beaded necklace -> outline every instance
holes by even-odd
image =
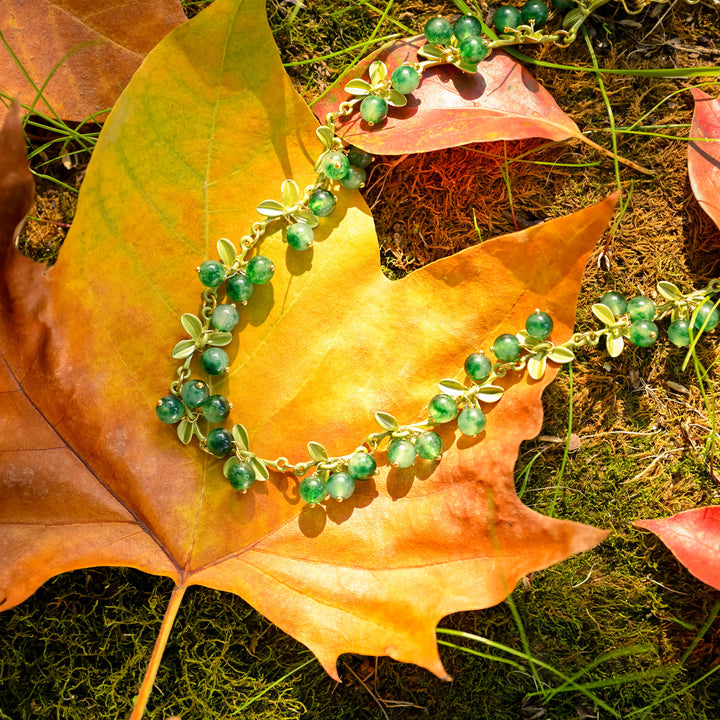
[[[208,383],[192,376],[191,365],[198,354],[200,368],[212,378],[229,372],[229,357],[222,348],[231,342],[240,317],[237,307],[251,301],[255,286],[269,283],[275,270],[271,259],[259,254],[246,258],[274,221],[286,222],[286,243],[297,252],[311,248],[316,227],[335,210],[336,197],[329,188],[334,181],[349,191],[362,189],[372,157],[358,149],[346,146],[335,133],[337,120],[358,111],[369,126],[383,122],[391,107],[404,107],[407,95],[416,89],[426,68],[447,63],[472,74],[491,49],[509,44],[547,42],[569,44],[588,15],[607,0],[577,6],[569,0],[552,0],[556,11],[567,11],[561,30],[549,35],[540,29],[548,18],[548,8],[539,0],[528,0],[521,10],[506,5],[496,9],[494,24],[501,36],[490,41],[482,36],[483,25],[474,15],[462,15],[452,24],[442,16],[430,19],[424,26],[427,43],[417,53],[426,60],[401,64],[389,75],[385,64],[376,60],[369,68],[369,80],[353,79],[344,88],[352,97],[326,116],[325,123],[315,131],[322,148],[314,167],[317,179],[302,191],[291,178],[281,183],[281,200],[265,200],[256,209],[263,219],[252,224],[249,234],[241,238],[239,247],[224,237],[216,243],[219,260],[207,259],[196,269],[203,289],[200,314],[183,313],[180,321],[189,338],[178,341],[171,356],[182,362],[167,394],[156,403],[156,415],[164,423],[177,425],[178,438],[186,445],[195,439],[203,452],[226,460],[222,471],[232,487],[245,494],[256,481],[268,480],[270,470],[300,477],[299,495],[310,507],[329,498],[338,503],[353,496],[356,481],[369,480],[377,469],[376,453],[385,452],[392,467],[406,468],[418,461],[439,462],[444,448],[435,426],[455,421],[461,434],[474,438],[484,432],[486,421],[483,405],[500,401],[505,390],[494,382],[508,373],[526,371],[533,380],[543,378],[547,362],[570,363],[580,347],[598,345],[602,337],[611,358],[621,354],[626,340],[641,348],[655,344],[659,335],[658,321],[669,317],[668,339],[679,348],[693,345],[701,333],[714,329],[720,321],[719,305],[709,299],[720,290],[720,279],[712,280],[704,289],[684,294],[672,282],[658,282],[659,303],[643,295],[628,299],[615,291],[606,292],[591,309],[603,328],[573,335],[565,344],[552,343],[553,318],[539,309],[529,315],[522,330],[510,329],[496,338],[491,348],[495,363],[481,351],[470,354],[464,362],[467,384],[451,378],[439,380],[439,392],[429,399],[426,419],[405,425],[386,411],[374,413],[380,431],[368,435],[348,455],[330,456],[322,444],[311,440],[307,445],[308,458],[294,463],[284,457],[265,459],[251,452],[249,434],[242,424],[202,431],[198,421],[221,425],[228,417],[232,406],[227,397],[211,393]]]

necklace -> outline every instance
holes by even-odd
[[[668,338],[679,348],[694,345],[699,335],[719,325],[720,315],[710,296],[720,291],[720,280],[713,280],[704,289],[684,294],[672,282],[658,283],[659,304],[644,295],[628,299],[613,290],[605,294],[591,309],[603,328],[573,335],[565,344],[552,343],[553,319],[539,308],[528,316],[523,329],[510,328],[496,338],[490,350],[496,362],[481,351],[470,354],[463,363],[468,383],[451,378],[439,380],[439,393],[428,399],[426,420],[405,424],[384,410],[374,413],[380,430],[362,439],[353,451],[332,457],[321,443],[311,440],[307,445],[308,458],[294,463],[284,457],[269,459],[253,454],[247,429],[237,423],[230,430],[218,426],[204,433],[199,422],[220,425],[228,418],[232,405],[226,397],[211,392],[209,383],[192,375],[194,361],[211,378],[228,373],[230,361],[225,351],[241,318],[237,307],[251,302],[255,287],[272,281],[274,262],[259,253],[248,258],[272,222],[286,222],[286,241],[293,250],[304,251],[312,246],[316,227],[336,209],[335,183],[350,191],[362,189],[372,157],[356,148],[346,147],[335,133],[336,121],[358,111],[369,126],[383,122],[391,107],[404,107],[407,95],[416,90],[427,67],[450,63],[466,73],[474,73],[491,48],[524,42],[569,42],[580,25],[567,20],[576,9],[568,9],[563,30],[551,35],[535,29],[547,21],[547,7],[537,0],[529,0],[520,11],[504,6],[496,11],[495,26],[502,35],[491,42],[481,36],[483,26],[475,16],[463,15],[452,24],[441,16],[430,19],[425,26],[426,44],[417,53],[426,60],[401,64],[390,73],[384,63],[376,61],[369,67],[369,80],[353,79],[344,87],[351,99],[341,103],[315,132],[322,148],[314,167],[316,181],[301,190],[291,178],[281,183],[281,200],[264,200],[256,208],[263,219],[254,223],[238,245],[223,237],[217,242],[218,260],[208,258],[196,269],[203,288],[200,312],[183,314],[180,323],[189,337],[176,343],[171,356],[182,362],[167,394],[156,403],[156,414],[163,423],[176,425],[179,440],[186,445],[195,440],[203,452],[226,460],[222,471],[232,487],[245,494],[256,481],[268,480],[270,470],[299,477],[299,497],[311,506],[328,499],[339,502],[352,497],[356,483],[370,479],[377,469],[377,453],[386,453],[389,464],[403,469],[417,462],[440,462],[444,444],[435,427],[455,421],[461,434],[471,437],[482,435],[486,422],[483,406],[500,401],[505,390],[494,382],[510,372],[527,372],[532,379],[542,379],[548,362],[570,363],[580,347],[598,345],[603,337],[611,358],[621,354],[626,341],[643,348],[655,344],[660,333],[656,322],[669,316]]]

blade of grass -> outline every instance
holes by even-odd
[[[563,455],[555,487],[555,491],[548,512],[548,517],[554,517],[555,508],[558,497],[568,458],[573,424],[573,374],[571,364],[568,364],[569,390],[568,419],[568,426]]]

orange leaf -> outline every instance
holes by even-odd
[[[380,456],[381,471],[348,501],[307,508],[299,499],[297,478],[275,474],[243,496],[230,488],[217,461],[178,441],[172,428],[159,424],[152,408],[176,373],[170,350],[181,336],[180,314],[197,311],[201,288],[193,269],[213,252],[219,236],[240,237],[257,218],[254,208],[291,176],[302,188],[313,180],[312,161],[322,148],[314,136],[317,124],[284,73],[259,1],[219,0],[160,44],[134,77],[106,123],[81,191],[77,215],[57,263],[47,274],[7,247],[1,267],[0,386],[5,410],[0,417],[0,593],[4,609],[18,604],[55,573],[93,565],[126,565],[173,578],[180,588],[197,583],[237,594],[310,648],[334,678],[336,657],[343,652],[389,655],[444,675],[435,640],[435,625],[447,613],[492,605],[502,600],[522,576],[596,544],[606,535],[602,530],[542,516],[522,505],[514,491],[513,468],[520,442],[537,434],[542,423],[541,393],[558,370],[550,368],[540,382],[517,374],[504,378],[505,397],[488,409],[487,431],[475,440],[459,436],[453,422],[441,430],[447,448],[442,461],[396,471]],[[242,422],[249,430],[252,450],[262,457],[304,459],[308,440],[322,441],[333,455],[351,452],[375,426],[373,412],[384,409],[406,422],[423,417],[440,378],[457,376],[467,353],[488,348],[498,333],[517,330],[537,306],[553,314],[556,343],[570,337],[584,264],[613,213],[614,197],[578,213],[465,250],[393,282],[380,271],[377,241],[368,209],[358,195],[340,189],[337,210],[317,228],[318,240],[305,254],[287,248],[278,230],[264,238],[260,250],[277,264],[272,284],[258,286],[244,312],[238,339],[230,347],[232,372],[214,386],[235,401],[230,422]]]
[[[720,100],[714,99],[699,89],[692,88],[692,93],[695,100],[695,107],[690,135],[694,140],[688,144],[688,171],[692,190],[701,206],[720,229]]]

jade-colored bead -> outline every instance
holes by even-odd
[[[497,358],[502,362],[512,362],[518,359],[520,355],[521,349],[520,343],[516,336],[508,333],[506,333],[497,337],[494,342],[492,349]]]
[[[623,294],[613,291],[609,291],[602,296],[599,303],[604,305],[610,309],[616,317],[626,313],[628,302]]]
[[[649,347],[657,341],[658,337],[658,327],[653,322],[646,320],[639,320],[631,324],[629,328],[629,338],[632,343],[639,347]]]
[[[402,438],[394,441],[388,446],[388,459],[392,466],[398,468],[406,468],[410,466],[414,463],[416,456],[416,449],[412,442],[406,439]]]
[[[233,305],[225,304],[219,304],[213,311],[211,317],[211,324],[218,330],[225,332],[232,332],[240,320],[238,312]]]
[[[458,428],[463,435],[473,437],[479,434],[484,430],[486,423],[486,418],[484,413],[479,407],[465,407],[458,417]]]
[[[429,43],[444,45],[450,42],[453,34],[453,26],[448,20],[440,16],[437,16],[427,21],[424,27],[424,33]]]
[[[228,279],[226,285],[226,292],[228,297],[232,300],[236,302],[246,303],[251,296],[254,290],[254,285],[245,273],[238,273]]]
[[[218,394],[210,395],[202,405],[201,410],[203,416],[211,423],[219,423],[224,421],[229,415],[231,409],[231,405],[227,398]]]
[[[337,151],[330,151],[325,156],[323,166],[323,172],[329,179],[338,180],[344,177],[347,173],[349,169],[349,162],[348,158],[343,152]]]
[[[481,352],[473,353],[466,358],[464,365],[465,372],[475,383],[481,383],[489,377],[492,369],[492,364],[489,358]]]
[[[482,38],[475,36],[469,36],[460,43],[459,50],[460,55],[463,60],[469,63],[478,63],[484,59],[488,52],[487,46]]]
[[[529,0],[521,7],[521,14],[523,22],[529,25],[533,21],[536,28],[540,27],[546,23],[549,14],[549,10],[546,4],[540,0]]]
[[[314,505],[324,500],[327,495],[327,484],[318,475],[313,475],[303,479],[300,484],[299,489],[299,493],[302,500],[310,505]]]
[[[714,329],[720,321],[720,314],[711,301],[706,301],[699,309],[695,318],[694,325],[694,329],[698,331],[704,326],[704,332],[708,332]]]
[[[249,462],[242,461],[232,465],[228,470],[227,474],[227,478],[231,486],[235,489],[244,492],[252,486],[256,479],[255,470]]]
[[[223,457],[229,454],[233,447],[233,438],[230,432],[222,428],[215,428],[209,432],[206,438],[206,445],[208,450],[213,454],[219,457]]]
[[[451,421],[457,416],[458,410],[456,401],[449,395],[441,393],[436,395],[430,400],[428,409],[430,418],[436,423],[443,423]]]
[[[506,29],[516,29],[522,22],[521,12],[515,7],[507,5],[501,5],[495,11],[493,22],[494,26],[500,33],[504,33]]]
[[[265,256],[257,255],[250,259],[246,268],[246,274],[252,283],[257,285],[266,284],[273,276],[275,268],[271,260]]]
[[[176,397],[172,395],[167,395],[157,401],[155,410],[158,418],[161,422],[168,424],[173,424],[178,422],[185,416],[185,408],[182,402]]]
[[[432,431],[424,431],[415,438],[415,451],[420,458],[428,460],[434,460],[440,457],[443,451],[443,445],[442,440],[438,434]]]
[[[308,201],[308,205],[311,212],[318,217],[327,217],[334,211],[336,203],[336,198],[332,193],[326,190],[318,190],[311,195]]]
[[[376,461],[369,453],[361,452],[356,452],[349,459],[347,471],[355,480],[365,480],[370,478],[376,472]]]
[[[355,484],[354,480],[350,474],[346,472],[338,472],[331,475],[327,483],[327,492],[332,498],[338,501],[342,501],[348,499],[353,495],[355,488]]]
[[[287,228],[286,237],[289,246],[294,249],[299,251],[303,251],[308,249],[312,246],[314,238],[314,232],[312,227],[305,223],[299,222],[291,225]]]
[[[668,337],[671,342],[678,347],[687,347],[690,343],[690,322],[687,320],[678,320],[668,325]]]
[[[194,409],[199,407],[207,400],[210,395],[209,386],[204,382],[197,379],[191,379],[182,385],[181,394],[182,401],[190,408]]]
[[[480,36],[482,33],[482,24],[474,15],[462,15],[456,19],[453,25],[453,33],[459,43],[465,39],[472,36]]]
[[[537,311],[528,316],[526,323],[526,330],[529,335],[535,339],[544,340],[549,337],[553,329],[553,321],[548,313]]]
[[[392,85],[394,89],[403,94],[407,94],[413,92],[419,85],[420,81],[420,77],[417,71],[412,67],[408,65],[401,65],[394,70],[391,76]]]
[[[366,171],[362,168],[351,165],[348,174],[340,180],[340,182],[344,188],[351,190],[356,190],[361,188],[365,184],[367,177]]]
[[[373,156],[353,146],[348,149],[348,157],[350,164],[360,168],[367,168],[373,162]]]
[[[367,95],[360,104],[360,113],[363,119],[371,125],[381,123],[387,116],[389,108],[387,102],[381,97],[374,95]]]
[[[632,322],[643,321],[651,321],[654,319],[656,310],[655,306],[651,299],[645,296],[637,296],[628,301],[626,310]]]
[[[210,375],[219,375],[225,372],[229,365],[229,358],[226,352],[220,348],[213,347],[204,351],[201,356],[200,363],[204,371]]]
[[[216,287],[220,285],[225,278],[225,269],[222,263],[214,260],[207,260],[200,265],[198,272],[199,278],[202,284],[208,287]]]

